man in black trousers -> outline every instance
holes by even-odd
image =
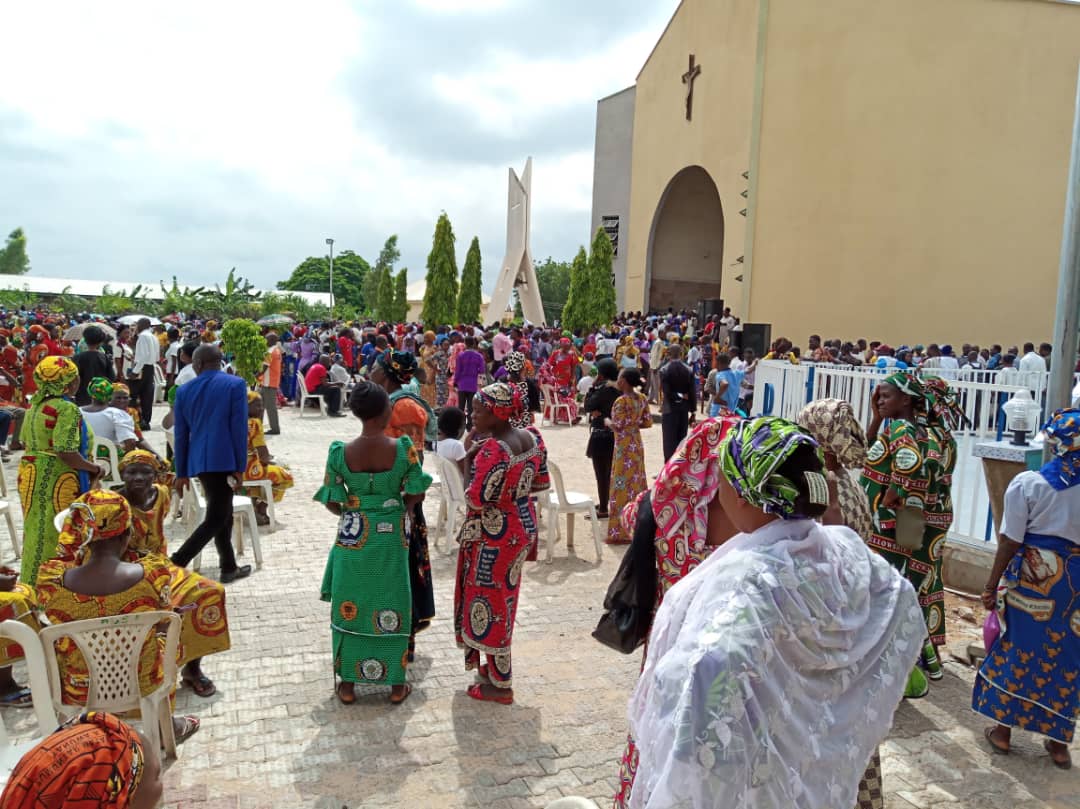
[[[688,432],[689,424],[693,423],[696,406],[696,382],[692,369],[682,361],[682,347],[676,343],[667,349],[667,361],[660,370],[660,380],[662,395],[661,417],[663,450],[665,463],[674,453]]]
[[[238,568],[232,543],[233,511],[233,495],[243,478],[247,463],[247,386],[243,379],[222,372],[222,354],[216,346],[205,343],[194,352],[192,364],[197,377],[177,388],[174,410],[174,457],[177,476],[176,487],[181,494],[189,484],[191,477],[198,477],[206,497],[205,519],[172,556],[170,561],[181,567],[186,567],[213,537],[220,559],[220,579],[224,584],[248,576],[252,570],[250,564]]]

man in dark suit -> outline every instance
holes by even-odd
[[[667,349],[667,361],[660,370],[660,379],[662,395],[661,417],[663,450],[665,462],[671,457],[687,434],[689,424],[693,423],[696,406],[696,381],[692,370],[682,360],[682,347],[676,343]]]
[[[205,519],[170,559],[180,567],[186,567],[213,537],[220,560],[220,581],[227,583],[250,575],[251,565],[237,566],[232,540],[234,490],[242,481],[247,461],[247,427],[248,417],[247,386],[242,379],[222,372],[222,354],[216,346],[205,343],[194,352],[192,363],[197,378],[177,388],[174,410],[174,455],[177,477],[176,488],[182,494],[191,477],[198,477],[206,496]]]

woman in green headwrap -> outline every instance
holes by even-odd
[[[59,534],[53,523],[56,514],[64,510],[80,495],[90,490],[102,473],[101,468],[89,460],[90,433],[73,397],[79,383],[78,368],[72,361],[60,356],[48,356],[35,365],[33,373],[36,389],[19,438],[27,446],[18,468],[18,487],[24,520],[23,552],[20,579],[24,584],[35,585],[40,564],[54,558]]]
[[[106,439],[116,445],[118,458],[135,449],[144,449],[157,457],[157,452],[142,438],[132,415],[124,410],[112,405],[115,391],[118,386],[106,378],[94,377],[87,386],[87,392],[91,399],[91,404],[84,406],[81,411],[93,437],[99,439]],[[108,465],[110,461],[108,447],[99,446],[96,454],[98,460]]]
[[[943,676],[935,648],[945,643],[944,591],[941,576],[942,550],[952,515],[949,487],[956,454],[944,394],[928,388],[914,375],[897,371],[876,387],[872,396],[873,417],[867,433],[871,443],[860,481],[869,498],[873,521],[869,544],[907,577],[917,591],[928,633],[922,663],[933,680]],[[927,692],[925,678],[917,669],[912,676],[908,696],[922,696]]]

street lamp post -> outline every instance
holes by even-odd
[[[325,242],[329,247],[329,286],[330,300],[331,318],[333,318],[334,306],[334,287],[333,264],[333,250],[334,238],[326,238]]]

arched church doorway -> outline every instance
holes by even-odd
[[[721,280],[723,264],[724,219],[721,201],[716,185],[706,170],[699,166],[691,166],[683,169],[674,176],[661,196],[653,221],[647,261],[648,289],[647,308],[664,312],[668,307],[693,309],[699,300],[721,297]]]

